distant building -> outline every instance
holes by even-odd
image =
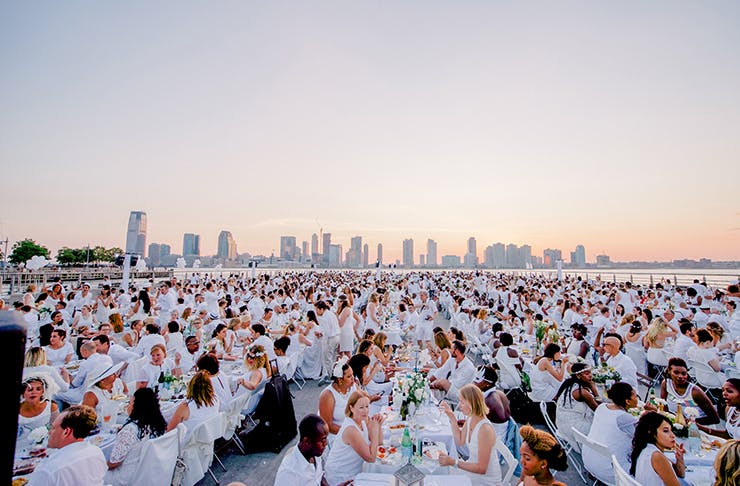
[[[280,259],[287,261],[295,261],[297,255],[296,236],[280,236]]]
[[[475,238],[476,237],[470,237],[467,242],[468,251],[466,252],[477,256],[477,242]]]
[[[236,243],[230,231],[224,231],[219,232],[218,240],[217,257],[224,260],[235,260],[237,256],[237,248]]]
[[[338,244],[330,244],[328,248],[329,250],[329,266],[334,268],[342,266],[342,246]]]
[[[532,249],[530,245],[522,245],[519,249],[519,256],[520,260],[518,268],[529,268],[532,264]]]
[[[136,254],[141,256],[145,256],[147,227],[147,216],[145,212],[139,211],[131,211],[128,224],[125,248],[126,253]]]
[[[424,254],[420,254],[419,257],[419,263],[420,267],[424,267],[425,265],[425,256]]]
[[[483,263],[484,267],[489,268],[494,268],[494,248],[491,244],[484,249],[484,258]]]
[[[147,256],[148,265],[153,267],[161,265],[161,245],[156,243],[151,243],[148,247]]]
[[[459,256],[455,255],[445,255],[441,257],[441,266],[447,268],[459,268],[461,265],[461,261]]]
[[[517,245],[512,243],[505,246],[505,259],[506,261],[505,266],[508,268],[519,268],[521,267],[520,263],[521,259],[520,250]]]
[[[369,247],[367,243],[366,242],[363,246],[362,259],[362,267],[367,268],[369,264]]]
[[[362,262],[362,236],[356,236],[351,238],[350,245],[350,249],[348,253],[349,258],[345,265],[353,268],[360,267]]]
[[[492,245],[492,256],[493,268],[504,268],[506,265],[506,246],[502,243],[499,242]]]
[[[597,255],[596,258],[596,262],[597,266],[610,266],[612,262],[611,261],[609,256],[607,255]]]
[[[403,239],[403,266],[411,269],[414,265],[414,260],[413,239]]]
[[[554,268],[559,260],[562,260],[562,254],[561,250],[555,249],[545,249],[543,252],[543,266],[549,268]]]
[[[585,247],[582,245],[577,245],[574,251],[570,253],[570,262],[572,266],[579,267],[585,267],[586,263]]]
[[[323,233],[322,238],[322,242],[323,258],[322,260],[324,265],[329,266],[331,261],[330,255],[331,247],[331,233]],[[341,261],[341,254],[339,258]]]
[[[477,266],[478,264],[478,257],[473,253],[468,252],[464,255],[463,260],[463,266],[467,268],[473,268]]]
[[[438,263],[437,250],[437,242],[431,239],[427,239],[427,248],[426,265],[432,267],[436,267]]]
[[[319,247],[319,239],[318,234],[314,233],[311,238],[311,259],[312,263],[316,264],[320,263],[321,257],[321,253]]]
[[[379,243],[377,246],[377,263],[378,261],[381,265],[383,261],[383,247],[382,243]]]
[[[311,261],[311,255],[309,252],[309,242],[304,240],[302,243],[302,261],[307,262]]]
[[[160,257],[164,257],[170,255],[171,253],[171,246],[168,244],[160,244]]]
[[[183,257],[187,257],[200,256],[200,235],[197,234],[185,233],[183,239]]]

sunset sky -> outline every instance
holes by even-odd
[[[478,1],[335,1],[302,2],[258,1],[212,2],[3,2],[0,8],[0,239],[32,237],[55,252],[60,246],[124,246],[129,210],[148,212],[148,242],[165,242],[181,253],[183,232],[200,233],[203,254],[215,254],[218,232],[232,231],[241,253],[278,253],[280,235],[295,235],[300,243],[322,228],[347,250],[351,236],[363,235],[373,260],[377,243],[384,243],[385,261],[401,258],[401,240],[414,237],[417,262],[429,237],[439,241],[438,255],[463,254],[468,236],[477,237],[479,257],[492,242],[530,244],[540,257],[544,248],[560,248],[566,256],[578,244],[585,245],[589,263],[602,251],[618,261],[685,258],[740,259],[740,1],[512,2]]]

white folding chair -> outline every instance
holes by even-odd
[[[242,454],[246,454],[244,446],[238,435],[242,422],[245,417],[242,412],[250,397],[250,394],[244,394],[232,400],[224,411],[224,417],[225,425],[223,439],[226,440],[226,444],[233,441],[241,452]]]
[[[253,416],[260,401],[264,393],[265,381],[263,381],[257,389],[246,395],[250,398],[246,402],[243,409],[242,408],[242,413],[249,422],[254,426],[256,423],[253,418]]]
[[[193,486],[204,477],[206,473],[210,474],[216,483],[220,484],[210,467],[214,457],[214,441],[223,435],[224,427],[223,413],[218,413],[195,427],[186,442],[182,452],[182,456],[187,468],[182,483],[185,486]]]
[[[540,409],[546,424],[550,432],[555,438],[563,449],[568,459],[575,469],[582,481],[586,484],[588,483],[581,460],[578,456],[578,452],[574,450],[574,449],[570,442],[559,434],[557,427],[548,414],[547,405],[548,402],[540,402]]]
[[[605,460],[609,462],[611,461],[611,454],[608,447],[591,439],[580,431],[574,427],[571,428],[577,440],[581,442],[583,451],[585,447],[590,449],[596,453]],[[594,483],[595,486],[599,481],[609,486],[614,486],[614,478],[596,474],[590,470],[584,460],[584,467],[591,475],[597,479]]]
[[[615,486],[641,486],[641,484],[634,479],[627,471],[625,471],[618,461],[616,456],[612,455],[611,458],[613,468],[615,475]]]
[[[171,484],[176,462],[178,457],[178,437],[180,432],[184,433],[184,428],[182,429],[175,429],[157,438],[145,441],[142,445],[140,460],[138,467],[134,476],[131,480],[130,484],[136,486],[168,486]]]
[[[725,374],[720,371],[714,371],[714,369],[706,363],[691,360],[687,360],[687,365],[694,370],[695,378],[696,380],[702,387],[712,389],[721,388],[726,380]]]
[[[495,446],[496,450],[504,460],[507,464],[507,468],[506,472],[503,477],[502,484],[507,486],[511,480],[518,464],[517,460],[503,442],[499,438],[496,442]]]

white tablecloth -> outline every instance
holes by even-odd
[[[460,475],[433,475],[424,477],[424,486],[471,486],[471,482],[468,477]],[[392,474],[361,473],[354,479],[353,486],[379,486],[384,485],[388,486],[392,485]]]
[[[429,406],[425,406],[416,413],[415,420],[420,427],[419,432],[421,439],[426,439],[435,442],[441,442],[445,444],[449,455],[456,457],[457,451],[448,420],[446,415],[440,413],[437,407]],[[402,428],[394,429],[390,429],[391,423],[386,422],[383,428],[384,438],[384,444],[394,446],[400,446],[400,442],[403,432]]]

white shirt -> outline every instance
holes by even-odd
[[[265,335],[261,335],[253,341],[252,345],[259,345],[263,347],[267,355],[269,361],[273,360],[277,357],[274,352],[274,343],[270,338]]]
[[[687,357],[688,350],[696,346],[695,342],[685,335],[681,333],[676,339],[673,348],[673,352],[674,356],[678,357],[686,361]]]
[[[106,460],[100,448],[85,441],[80,441],[68,445],[51,453],[49,457],[38,465],[29,479],[28,486],[67,486],[88,485],[92,486],[103,485],[103,478],[107,468]]]
[[[323,475],[323,469],[320,457],[314,457],[315,464],[308,462],[298,448],[294,445],[284,457],[279,467],[274,484],[276,486],[320,486]]]
[[[148,334],[141,337],[134,351],[141,357],[150,355],[151,349],[155,344],[160,344],[166,347],[166,343],[164,337],[159,334]]]
[[[322,316],[317,316],[317,319],[321,328],[323,334],[328,338],[335,337],[339,335],[340,329],[337,317],[335,313],[329,310],[325,310]]]
[[[447,397],[457,402],[457,393],[461,387],[468,383],[472,383],[476,372],[476,368],[467,356],[458,364],[453,356],[447,360],[443,366],[432,372],[438,379],[442,379],[447,378],[450,383],[450,387],[447,393]],[[446,377],[449,373],[449,378]]]
[[[606,360],[607,365],[613,367],[620,375],[622,381],[632,386],[635,391],[638,391],[637,374],[636,366],[632,359],[619,351],[616,356],[611,356]]]

